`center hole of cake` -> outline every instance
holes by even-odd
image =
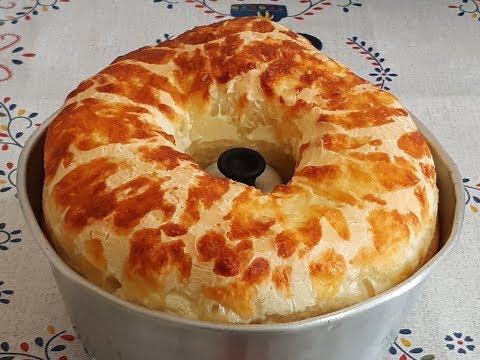
[[[217,141],[213,142],[198,142],[191,145],[186,152],[207,172],[214,176],[231,178],[232,180],[241,182],[251,186],[254,186],[264,193],[270,193],[276,185],[288,183],[293,176],[294,170],[295,160],[286,149],[279,144],[275,144],[263,142],[237,141],[234,142]],[[219,167],[219,161],[228,168]],[[253,184],[251,181],[252,177],[254,180]]]

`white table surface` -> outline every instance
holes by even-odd
[[[390,350],[385,348],[385,359],[480,359],[480,236],[480,112],[480,2],[472,0],[403,1],[385,0],[356,0],[290,1],[260,0],[263,5],[286,5],[287,15],[280,22],[296,31],[313,35],[321,41],[323,52],[345,64],[361,76],[396,95],[404,105],[428,126],[456,161],[464,178],[467,198],[465,224],[460,243],[448,259],[438,266],[426,283],[421,297],[414,307]],[[113,0],[109,1],[81,0],[0,0],[0,360],[41,359],[84,360],[88,358],[71,325],[46,260],[27,228],[16,197],[15,171],[19,154],[25,141],[35,128],[61,105],[66,94],[82,80],[100,70],[118,55],[145,45],[163,41],[195,26],[230,18],[231,5],[243,5],[245,1],[183,0]]]

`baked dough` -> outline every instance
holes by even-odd
[[[314,48],[305,38],[272,21],[254,18],[239,18],[196,28],[160,45],[145,47],[116,59],[110,66],[80,84],[69,96],[49,127],[45,147],[44,213],[47,231],[57,251],[71,267],[97,285],[128,301],[194,319],[235,323],[292,321],[341,309],[381,293],[409,277],[435,252],[437,244],[435,233],[438,197],[434,164],[428,146],[409,115],[392,94],[381,91]],[[256,149],[282,176],[287,184],[278,186],[269,194],[228,179],[211,176],[203,170],[225,150],[235,146]]]

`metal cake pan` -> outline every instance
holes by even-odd
[[[435,160],[440,199],[439,205],[440,249],[436,255],[412,276],[397,286],[364,302],[336,312],[296,322],[276,324],[255,324],[247,325],[221,324],[190,320],[177,316],[151,310],[125,301],[95,286],[70,268],[54,250],[42,229],[43,153],[46,132],[53,115],[31,136],[21,154],[18,167],[17,182],[18,197],[31,232],[47,256],[68,312],[80,339],[90,354],[97,360],[152,360],[162,358],[173,360],[189,359],[204,360],[352,360],[380,359],[386,352],[421,289],[421,285],[435,267],[446,258],[458,240],[464,216],[464,192],[462,180],[456,165],[440,144],[418,119],[414,118],[420,130],[427,140]]]

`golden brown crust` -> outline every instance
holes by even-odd
[[[292,298],[291,282],[292,270],[291,266],[287,265],[282,265],[284,266],[279,266],[274,269],[272,276],[272,280],[274,285],[278,291],[282,293],[288,298]]]
[[[157,229],[145,229],[135,232],[132,236],[130,243],[130,249],[126,269],[127,277],[139,277],[146,282],[156,284],[161,278],[162,273],[175,269],[178,273],[178,278],[182,281],[186,281],[190,277],[192,264],[192,260],[190,255],[185,253],[185,243],[181,240],[170,241],[166,243],[162,242],[162,238],[161,231]]]
[[[244,271],[249,261],[253,255],[253,246],[250,240],[240,242],[235,246],[229,246],[225,237],[218,233],[211,231],[201,237],[197,242],[197,251],[199,256],[199,260],[208,262],[213,261],[213,272],[218,275],[225,277],[232,277],[237,275]]]
[[[422,135],[418,131],[414,131],[403,135],[397,140],[398,147],[404,151],[409,155],[416,159],[420,159],[427,156],[430,156],[430,151],[428,145]]]
[[[313,48],[304,38],[274,22],[251,18],[239,18],[194,29],[155,47],[146,47],[120,57],[108,67],[80,84],[69,96],[48,130],[45,154],[44,212],[49,233],[60,254],[78,271],[98,285],[136,303],[198,319],[231,322],[252,322],[293,320],[338,309],[370,297],[397,284],[425,262],[434,248],[437,196],[435,168],[428,146],[406,111],[392,95],[374,87]],[[233,145],[248,144],[275,159],[276,152],[295,163],[294,176],[286,185],[278,185],[271,194],[205,173],[201,168],[206,162],[198,156]]]

